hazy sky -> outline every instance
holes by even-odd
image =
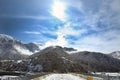
[[[0,0],[0,33],[10,35],[21,41],[26,42],[38,42],[44,45],[45,46],[56,45],[72,47],[76,48],[80,50],[98,51],[102,52],[106,52],[106,53],[118,50],[120,50],[120,0]]]

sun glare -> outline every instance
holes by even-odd
[[[65,3],[59,1],[55,1],[52,8],[52,15],[61,20],[61,21],[65,21],[65,16],[66,18],[65,13]]]

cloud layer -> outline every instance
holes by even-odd
[[[51,12],[53,8],[54,2],[57,1],[57,0],[50,0],[52,1],[46,0],[42,1],[38,0],[25,1],[21,0],[15,1],[17,0],[11,0],[11,2],[7,1],[3,0],[5,1],[0,0],[0,32],[15,36],[20,35],[18,38],[25,41],[29,41],[28,40],[40,42],[46,46],[55,45],[73,47],[78,48],[76,49],[81,50],[98,51],[108,53],[113,51],[120,50],[120,35],[119,37],[120,31],[120,0],[91,0],[93,1],[87,0],[70,0],[72,1],[66,0],[58,0],[59,2],[60,1],[65,4],[65,8],[64,12],[66,20],[64,21],[59,20],[59,18],[55,17]],[[23,39],[23,34],[25,34],[24,37],[28,38],[27,39]],[[59,10],[60,9],[56,10],[59,11]],[[27,5],[25,4],[28,3]],[[7,29],[10,28],[9,30]]]

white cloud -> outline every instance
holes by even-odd
[[[115,51],[116,51],[120,50],[120,37],[116,35],[120,34],[119,33],[119,32],[120,31],[116,30],[111,31],[113,30],[108,30],[110,31],[102,32],[99,34],[95,34],[89,35],[83,38],[76,40],[73,45],[68,45],[75,48],[76,48],[81,51],[87,50],[88,51],[94,51],[108,53]]]
[[[57,37],[57,39],[56,40],[52,40],[48,41],[45,43],[45,47],[49,46],[53,46],[58,45],[63,47],[68,45],[69,43],[67,39],[66,40],[66,36],[70,36],[71,35],[75,36],[79,36],[83,33],[87,31],[85,30],[80,29],[82,30],[76,30],[72,28],[72,24],[70,23],[65,24],[63,27],[58,27],[60,28],[56,31]]]
[[[45,47],[52,46],[62,46],[63,47],[67,45],[68,43],[64,36],[61,34],[56,35],[58,36],[56,40],[50,40],[45,43]]]
[[[72,19],[73,21],[77,18],[83,19],[78,22],[74,23],[68,21],[68,23],[61,27],[61,26],[59,27],[57,31],[51,31],[46,29],[41,32],[44,33],[48,33],[52,34],[57,35],[57,38],[55,39],[50,39],[46,40],[45,47],[58,45],[61,46],[69,46],[77,48],[78,50],[82,50],[95,51],[106,52],[106,53],[118,50],[120,50],[120,38],[118,34],[120,34],[120,30],[116,30],[114,29],[119,28],[120,22],[120,14],[116,14],[116,12],[119,13],[120,11],[119,0],[115,0],[109,1],[110,0],[104,1],[102,1],[97,9],[98,9],[95,13],[94,10],[96,9],[91,9],[95,7],[91,6],[88,10],[89,11],[82,10],[86,8],[82,8],[84,7],[88,7],[88,5],[84,5],[81,0],[75,0],[77,1],[72,0],[71,2],[68,2],[68,0],[66,0],[68,6],[71,6],[75,8],[81,12],[83,12],[84,15],[80,16],[74,16],[76,17]],[[88,33],[86,32],[90,30],[89,29],[93,31],[97,31],[96,34],[94,32],[92,35],[88,34],[87,36],[81,37],[81,34]],[[65,37],[71,35],[78,38],[77,39],[79,40],[73,41],[72,39],[70,40]],[[41,34],[38,32],[29,32],[29,31],[25,33],[32,34]],[[80,27],[80,29],[78,30],[74,29],[74,26]],[[75,44],[70,44],[72,42]],[[100,24],[101,26],[98,25]],[[91,31],[90,33],[92,33]],[[44,20],[44,17],[43,18]],[[104,25],[101,25],[102,24]]]
[[[22,33],[29,34],[33,34],[38,35],[42,33],[35,31],[25,31]]]
[[[77,35],[81,36],[79,34],[85,31],[86,30],[76,30],[72,27],[72,23],[67,23],[67,25],[66,23],[64,27],[59,27],[58,32],[57,30],[57,34],[61,34],[65,36],[70,35],[79,36]]]
[[[89,8],[86,12],[84,8],[82,8],[82,9],[84,13],[83,13],[84,15],[74,17],[76,18],[81,19],[83,19],[76,23],[78,24],[83,27],[83,26],[87,25],[87,27],[92,29],[93,30],[98,31],[102,29],[102,30],[106,28],[110,28],[117,27],[120,25],[120,18],[119,20],[120,16],[120,5],[118,5],[120,2],[119,0],[108,0],[104,1],[101,1],[101,3],[95,6],[99,6],[97,10],[98,11],[93,11],[95,10],[93,9],[97,7],[94,7],[91,5],[92,6],[88,5],[90,6],[84,4],[80,4],[83,6],[81,7],[87,7],[85,8],[89,7]],[[100,24],[104,24],[101,26],[105,26],[101,28],[99,27],[102,27],[98,25]],[[87,3],[87,2],[88,1],[83,2],[85,1],[81,1],[80,3],[85,2],[83,3]],[[97,3],[98,2],[94,0],[94,3]],[[90,3],[94,4],[92,2],[87,4],[92,4]]]

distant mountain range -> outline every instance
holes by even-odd
[[[14,38],[10,36],[4,34],[0,34],[0,58],[3,59],[22,59],[26,58],[30,55],[31,55],[35,52],[40,51],[40,47],[41,45],[33,43],[24,44],[24,43],[18,40],[17,40]]]
[[[42,47],[41,44],[35,43],[30,43],[26,44],[10,36],[2,34],[0,34],[0,59],[2,59],[7,60],[5,59],[11,60],[9,59],[13,60],[16,59],[14,60],[26,59],[26,60],[22,62],[21,61],[18,66],[18,64],[18,62],[14,64],[14,62],[10,64],[7,65],[7,70],[12,70],[12,71],[16,70],[16,68],[17,66],[17,70],[19,70],[28,71],[29,67],[29,66],[33,66],[32,67],[37,65],[38,66],[42,65],[43,69],[42,71],[47,72],[86,72],[90,71],[99,72],[103,71],[110,72],[119,72],[120,70],[120,63],[119,56],[120,58],[120,53],[119,51],[111,53],[112,54],[105,54],[97,52],[82,51],[78,52],[76,49],[72,48],[56,46],[52,46],[42,49],[40,48]],[[16,67],[12,67],[11,69],[11,65],[16,66]],[[23,63],[25,65],[23,66]],[[22,65],[22,66],[19,66],[20,65]],[[1,65],[0,67],[2,67]],[[31,68],[30,70],[32,70]],[[73,52],[75,53],[72,53]],[[33,70],[34,72],[34,69]]]
[[[74,61],[76,61],[80,64],[84,65],[84,67],[90,71],[101,72],[101,71],[104,72],[102,71],[107,72],[111,71],[109,72],[113,71],[112,72],[120,71],[120,60],[114,58],[106,54],[101,53],[97,52],[92,52],[85,51],[81,52],[78,52],[73,54],[69,54],[74,58]]]

